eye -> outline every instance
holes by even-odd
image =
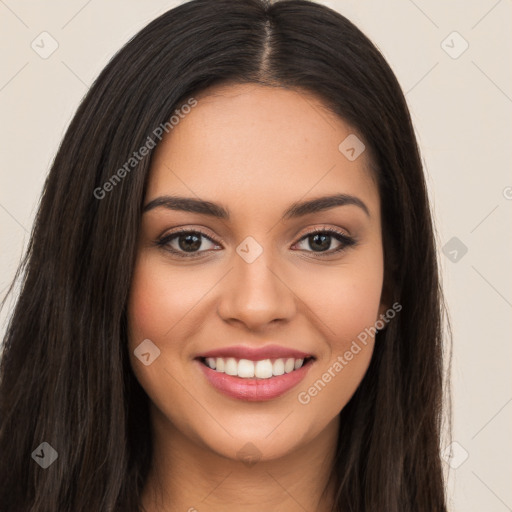
[[[203,253],[207,251],[208,247],[204,247],[204,241],[214,245],[220,246],[213,238],[199,230],[183,229],[183,228],[165,235],[155,242],[156,245],[177,256],[187,258],[199,257]],[[318,228],[309,232],[299,240],[296,245],[307,243],[314,250],[301,249],[307,252],[317,253],[320,257],[334,254],[342,251],[348,247],[356,245],[357,241],[353,238],[338,230],[331,228]],[[339,246],[334,249],[329,249],[333,241],[338,242]]]
[[[215,241],[209,236],[199,230],[181,229],[163,236],[163,237],[156,241],[156,245],[180,257],[196,257],[206,250],[203,241],[205,240],[215,245]]]
[[[331,228],[317,228],[302,237],[298,244],[304,243],[314,250],[306,252],[312,252],[316,253],[320,256],[329,255],[343,251],[348,247],[353,246],[358,242],[355,239],[338,230]],[[340,245],[337,248],[329,250],[333,239]]]

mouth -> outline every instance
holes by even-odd
[[[232,357],[198,357],[194,360],[210,385],[224,395],[237,400],[252,401],[268,401],[282,396],[300,383],[304,379],[316,359],[313,355],[302,358],[293,357],[255,360],[245,359],[239,359]]]
[[[315,358],[311,356],[304,358],[286,358],[264,359],[259,360],[239,359],[232,357],[201,357],[197,359],[210,369],[216,372],[244,379],[268,379],[297,371]]]

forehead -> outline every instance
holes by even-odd
[[[369,167],[369,158],[365,151],[352,162],[338,147],[347,137],[357,135],[351,127],[327,109],[320,99],[306,92],[255,84],[217,85],[194,96],[198,104],[187,114],[182,114],[179,121],[157,146],[152,162],[148,186],[148,199],[163,194],[195,195],[202,198],[214,198],[225,204],[244,203],[248,208],[250,203],[269,206],[277,202],[287,204],[300,198],[338,192],[363,196],[370,209],[378,209],[378,191]]]

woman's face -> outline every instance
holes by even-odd
[[[198,102],[163,139],[154,153],[145,202],[136,265],[129,299],[130,355],[134,373],[152,402],[153,421],[163,431],[228,458],[255,457],[267,461],[299,450],[333,425],[362,380],[371,359],[374,339],[365,329],[373,327],[387,306],[380,302],[383,283],[383,260],[379,194],[370,172],[367,154],[349,126],[325,109],[314,95],[252,84],[214,87],[195,97]],[[332,201],[329,208],[300,208],[297,204],[340,194],[353,197],[343,204]],[[190,198],[190,202],[170,203],[169,196]],[[200,200],[209,203],[198,208]]]

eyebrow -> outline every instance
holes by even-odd
[[[189,197],[171,196],[166,195],[155,198],[143,207],[143,214],[156,208],[161,207],[172,210],[189,212],[207,215],[221,219],[230,220],[230,215],[229,211],[219,204],[205,200],[197,199]],[[355,196],[344,194],[336,194],[294,203],[282,214],[282,220],[286,220],[301,217],[309,214],[316,213],[341,206],[352,205],[359,207],[370,217],[369,209],[363,201]]]

